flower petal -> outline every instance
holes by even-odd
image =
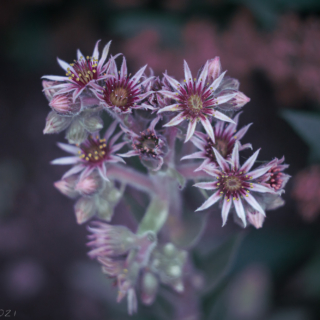
[[[178,115],[173,118],[172,118],[170,122],[162,126],[166,127],[173,126],[180,124],[184,119],[183,113],[179,113]]]
[[[138,71],[132,78],[133,82],[132,80],[132,86],[135,86],[138,82],[143,74],[147,66],[146,64],[145,66],[144,66],[140,69]]]
[[[238,170],[240,166],[239,159],[239,142],[236,142],[233,149],[231,159],[231,168],[234,170]]]
[[[124,154],[116,154],[122,157],[130,157],[139,155],[139,152],[135,150],[132,150]]]
[[[205,159],[206,157],[204,152],[202,151],[198,152],[196,152],[186,156],[183,157],[179,160],[194,159]]]
[[[260,151],[260,149],[258,149],[251,157],[247,159],[245,163],[244,163],[240,169],[240,171],[247,172],[251,169],[255,162],[257,158]]]
[[[113,121],[106,131],[104,135],[104,140],[105,138],[107,142],[115,130],[116,127],[118,123],[117,121]]]
[[[101,40],[98,40],[95,45],[92,56],[93,58],[98,60],[99,58],[99,51],[98,47]]]
[[[79,157],[61,157],[63,158],[59,158],[52,161],[49,163],[56,165],[63,165],[74,164],[80,161]]]
[[[207,117],[204,117],[206,118],[200,120],[205,130],[213,142],[214,144],[215,142],[215,138],[213,130],[212,125]]]
[[[214,110],[213,116],[218,119],[224,121],[234,123],[234,122],[231,118],[220,112],[216,110]]]
[[[247,202],[250,205],[256,210],[260,212],[263,216],[265,216],[265,212],[264,211],[260,205],[252,195],[247,193],[244,197],[244,198]]]
[[[163,112],[172,111],[182,111],[183,109],[183,107],[178,104],[172,104],[174,105],[170,105],[159,110],[158,113],[158,114]]]
[[[223,171],[227,171],[229,168],[229,166],[227,162],[213,146],[212,148],[215,154],[216,159],[220,167]]]
[[[97,68],[98,70],[102,70],[101,69],[107,57],[109,50],[109,46],[110,48],[111,41],[109,41],[107,45],[104,48],[102,52],[102,55],[100,60],[99,61]]]
[[[262,167],[248,173],[247,173],[250,177],[250,179],[255,179],[261,176],[274,166],[270,165],[268,166]]]
[[[103,162],[99,167],[98,165],[98,170],[100,175],[105,181],[109,181],[108,177],[107,176],[107,171],[105,163]]]
[[[197,123],[197,122],[195,119],[192,123],[190,120],[188,127],[186,135],[185,143],[190,140],[190,139],[193,135],[195,131]]]
[[[242,138],[246,133],[252,124],[252,123],[249,124],[239,130],[234,137],[234,138],[239,140],[242,139]]]
[[[73,167],[69,170],[63,175],[62,179],[66,178],[83,170],[86,167],[82,164],[78,164],[80,165],[77,165]]]
[[[164,76],[169,83],[173,88],[174,89],[178,90],[178,89],[180,85],[180,83],[172,77],[167,75],[168,74],[163,73]]]
[[[123,57],[123,59],[121,67],[120,74],[121,78],[123,78],[127,76],[127,66],[125,57]]]
[[[215,91],[219,86],[224,76],[227,71],[226,71],[222,73],[218,78],[214,80],[210,86],[209,86],[212,91]]]
[[[69,79],[68,77],[62,76],[46,75],[45,75],[40,78],[43,78],[54,81],[68,81]],[[51,87],[47,88],[45,89],[48,89],[53,88]]]
[[[66,71],[69,71],[69,69],[73,71],[75,73],[76,73],[72,67],[71,65],[64,61],[58,58],[57,59],[58,63],[61,67],[63,69]]]
[[[69,153],[76,155],[80,149],[77,147],[76,146],[63,143],[58,142],[57,145],[63,150]]]
[[[197,209],[194,211],[199,211],[204,210],[208,208],[217,202],[221,197],[220,191],[219,190],[212,195]]]
[[[240,198],[238,199],[233,200],[233,201],[235,208],[236,212],[238,216],[242,221],[244,225],[245,228],[246,226],[246,220],[244,208],[242,202]]]
[[[192,75],[188,65],[186,61],[184,59],[184,69],[185,79],[188,85],[188,86],[192,85]]]
[[[216,182],[199,182],[201,183],[197,183],[193,185],[193,186],[203,189],[208,190],[212,190],[217,189],[216,184]]]
[[[231,93],[219,96],[215,98],[215,100],[218,106],[219,105],[229,101],[237,95],[237,91],[236,93]]]
[[[222,221],[223,221],[222,225],[223,227],[226,223],[231,206],[232,202],[232,200],[231,202],[229,198],[229,202],[226,196],[223,201],[222,212]]]
[[[276,192],[272,189],[268,187],[264,186],[260,184],[252,183],[250,186],[250,191],[258,192],[263,193],[272,193],[276,194]]]

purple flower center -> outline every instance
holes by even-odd
[[[227,159],[230,154],[232,153],[232,148],[233,150],[234,143],[230,143],[230,141],[216,137],[216,140],[214,144],[209,136],[208,138],[207,136],[207,143],[205,147],[206,155],[211,161],[216,163],[216,158],[214,152],[212,148],[213,147],[219,151],[223,158]]]
[[[147,155],[152,157],[155,158],[158,156],[159,152],[159,139],[149,128],[141,133],[140,137],[136,139],[134,143],[133,142],[133,147],[134,149],[139,151],[141,155]]]
[[[87,56],[87,58],[81,57],[78,61],[74,60],[74,63],[70,64],[73,68],[73,70],[72,71],[69,67],[66,74],[69,78],[71,80],[75,81],[80,87],[84,87],[85,86],[92,80],[96,80],[97,78],[97,64],[98,60],[91,57]]]
[[[235,201],[235,199],[239,199],[240,196],[245,196],[249,191],[248,189],[252,186],[250,185],[252,184],[247,181],[251,178],[247,175],[245,175],[241,172],[237,172],[232,171],[228,172],[225,172],[220,174],[217,178],[218,180],[217,185],[220,190],[220,193],[225,195],[229,201],[232,197]]]
[[[110,96],[110,100],[112,104],[118,107],[123,107],[127,104],[128,98],[128,93],[127,89],[123,88],[124,87],[120,87],[115,89],[111,92]]]
[[[189,109],[189,111],[195,114],[200,114],[198,113],[202,110],[203,106],[201,97],[198,95],[192,95],[188,98],[187,103],[187,105]]]
[[[95,164],[105,161],[108,156],[108,148],[105,139],[99,139],[98,135],[95,140],[91,135],[84,143],[80,145],[80,147],[81,151],[79,151],[80,155],[79,157],[83,160],[88,163]]]

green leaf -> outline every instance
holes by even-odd
[[[312,152],[311,156],[312,160],[319,160],[320,158],[320,115],[313,113],[309,112],[293,111],[287,110],[282,112],[282,116],[290,123],[293,128],[310,147]]]

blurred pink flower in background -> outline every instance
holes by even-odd
[[[275,84],[276,95],[282,104],[296,105],[302,98],[309,97],[316,100],[320,100],[320,93],[318,89],[320,85],[320,21],[314,17],[303,21],[293,14],[287,14],[281,17],[275,30],[268,32],[257,30],[252,14],[245,9],[236,14],[227,28],[220,31],[217,25],[209,21],[192,19],[182,29],[181,45],[174,48],[163,46],[161,33],[154,29],[147,29],[134,37],[127,40],[121,49],[126,52],[128,58],[138,66],[147,62],[157,75],[169,69],[173,76],[182,77],[181,66],[183,59],[190,61],[190,70],[194,70],[205,61],[219,55],[223,61],[224,67],[228,70],[228,74],[232,74],[243,82],[256,70],[262,70]],[[140,47],[144,48],[142,53]]]
[[[297,202],[299,212],[304,220],[311,222],[316,219],[320,211],[320,165],[315,165],[301,171],[301,172],[296,175],[293,181],[294,185],[292,192],[292,196]]]

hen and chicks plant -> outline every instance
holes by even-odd
[[[256,167],[259,149],[241,165],[239,152],[252,147],[250,143],[242,144],[241,140],[251,125],[238,129],[239,111],[250,99],[239,91],[239,81],[228,76],[222,70],[219,57],[206,61],[199,71],[197,77],[193,77],[186,61],[184,61],[184,79],[180,82],[166,72],[161,76],[154,76],[152,70],[147,74],[145,65],[133,75],[128,72],[126,60],[123,56],[119,71],[115,60],[122,55],[109,56],[110,41],[104,48],[99,59],[98,41],[91,56],[85,56],[78,50],[76,60],[70,64],[58,59],[58,63],[67,72],[65,76],[43,76],[43,90],[52,110],[46,120],[44,134],[58,133],[66,130],[67,143],[57,143],[60,148],[71,155],[53,160],[51,164],[72,166],[54,186],[69,198],[77,199],[74,207],[77,223],[82,224],[88,222],[90,257],[97,259],[102,265],[102,271],[114,280],[118,288],[118,302],[127,297],[129,315],[137,311],[139,293],[142,303],[149,305],[154,302],[160,284],[166,285],[179,293],[185,291],[185,282],[195,270],[187,248],[174,243],[170,236],[181,229],[184,209],[183,190],[188,180],[194,182],[194,198],[205,195],[195,188],[209,190],[211,194],[196,211],[208,210],[221,212],[223,227],[231,215],[242,228],[251,225],[261,229],[267,210],[275,209],[284,204],[281,196],[289,176],[283,172],[288,166],[283,164],[284,158],[261,163]],[[123,206],[116,206],[126,200],[126,195],[132,188],[149,196],[149,204],[134,231],[123,225],[112,225],[112,218]],[[137,156],[146,170],[127,165],[125,159]]]

